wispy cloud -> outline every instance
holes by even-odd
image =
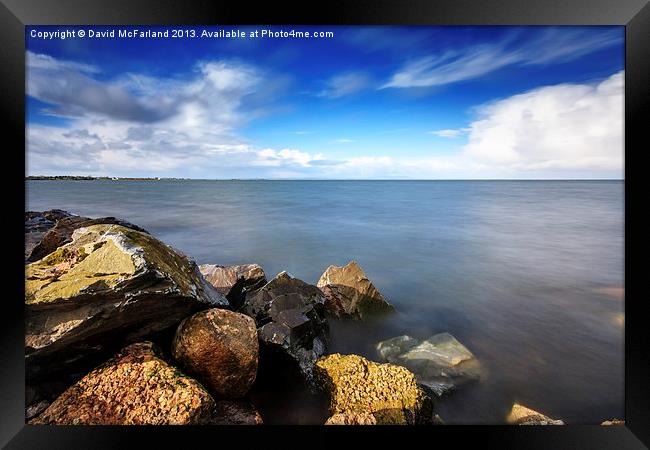
[[[464,134],[471,130],[468,128],[462,128],[458,129],[445,129],[430,131],[427,133],[440,137],[445,138],[449,138],[451,139],[459,137]]]
[[[340,143],[344,144],[347,143],[351,143],[355,142],[355,140],[347,138],[339,138],[341,139],[336,139],[331,142],[336,143]]]
[[[536,65],[569,61],[610,46],[622,43],[622,33],[616,29],[596,34],[577,28],[573,30],[550,28],[539,32],[533,37],[521,42],[519,32],[513,32],[496,42],[472,46],[461,49],[449,49],[439,54],[426,56],[410,61],[394,74],[380,89],[391,88],[407,88],[437,86],[472,79],[511,65]]]
[[[350,73],[337,74],[325,82],[325,87],[318,94],[319,96],[329,98],[338,98],[350,95],[355,94],[372,86],[372,81],[367,74],[357,72],[348,72]]]

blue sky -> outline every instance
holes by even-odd
[[[624,27],[180,27],[197,31],[240,30],[247,33],[256,30],[332,31],[333,38],[85,38],[47,39],[32,36],[32,32],[52,32],[66,27],[27,27],[27,172],[31,175],[63,174],[208,178],[452,179],[457,178],[623,178],[623,129]],[[123,29],[92,26],[66,28],[77,31]],[[128,27],[161,31],[166,27]]]

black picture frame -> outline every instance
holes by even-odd
[[[642,141],[648,122],[648,106],[650,98],[650,7],[647,0],[402,0],[338,0],[323,2],[264,2],[141,0],[87,1],[81,0],[0,0],[0,45],[2,88],[1,111],[5,130],[3,143],[5,159],[13,156],[3,175],[5,200],[13,200],[2,222],[5,229],[7,255],[0,347],[0,444],[10,448],[120,448],[174,444],[183,448],[199,444],[195,439],[204,439],[212,445],[232,445],[230,439],[257,439],[282,445],[312,445],[317,441],[336,443],[355,437],[383,440],[391,436],[408,445],[461,445],[469,440],[481,446],[497,446],[501,448],[645,448],[650,445],[650,362],[640,282],[644,266],[633,264],[635,253],[639,253],[640,229],[647,221],[642,218],[643,210],[635,198],[643,189],[642,165],[636,162],[647,148]],[[24,162],[19,150],[25,148],[25,25],[71,24],[208,24],[306,24],[501,25],[624,25],[626,29],[625,104],[625,335],[625,426],[587,426],[571,425],[559,427],[469,426],[405,427],[398,429],[391,427],[244,427],[236,429],[225,427],[81,427],[26,426],[24,422],[24,336],[22,303],[16,299],[24,294],[22,263],[24,242],[10,236],[20,236],[24,206]],[[413,433],[419,434],[418,441],[412,440]]]

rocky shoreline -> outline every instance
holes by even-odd
[[[322,403],[326,414],[322,422],[327,425],[444,424],[434,411],[436,399],[484,376],[482,365],[469,349],[446,332],[421,340],[405,335],[377,342],[374,362],[360,355],[331,354],[328,347],[331,321],[363,321],[394,313],[395,309],[382,295],[354,260],[343,267],[329,266],[314,286],[283,271],[269,280],[260,265],[221,266],[214,264],[197,265],[191,258],[165,244],[138,226],[112,217],[91,219],[59,210],[25,213],[26,421],[31,424],[262,424],[264,420],[250,394],[255,390],[273,389],[277,383],[302,387]],[[564,424],[516,403],[503,423],[518,424]],[[620,424],[616,418],[603,424]]]

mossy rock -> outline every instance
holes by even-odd
[[[334,354],[319,359],[316,363],[314,371],[315,378],[330,400],[330,411],[331,415],[355,413],[363,415],[372,414],[378,424],[418,424],[430,422],[432,411],[432,401],[418,385],[414,375],[405,368],[390,364],[378,364],[357,355],[348,355]]]
[[[26,316],[26,362],[28,378],[63,370],[73,370],[67,366],[73,362],[82,369],[88,367],[84,360],[98,353],[115,351],[123,345],[144,339],[176,326],[181,320],[195,312],[211,307],[227,306],[228,301],[204,280],[195,262],[148,234],[118,225],[100,224],[74,230],[71,242],[57,249],[40,260],[26,266],[25,294]]]

